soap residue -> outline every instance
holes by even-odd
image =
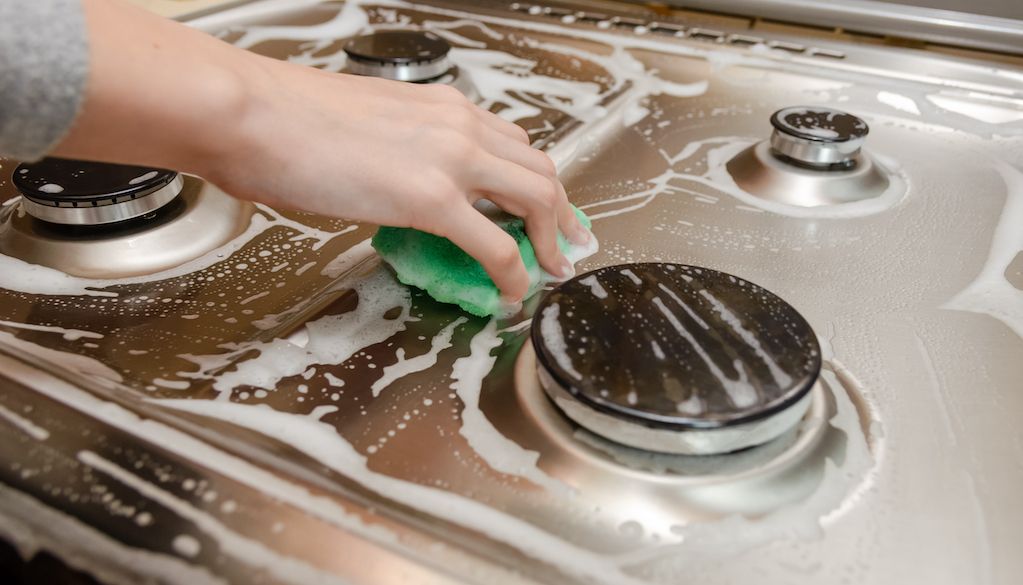
[[[873,215],[896,206],[908,192],[908,178],[886,157],[875,157],[875,163],[886,170],[890,181],[888,189],[878,197],[849,203],[811,207],[794,206],[768,200],[743,191],[729,174],[726,164],[736,155],[757,143],[757,139],[730,136],[712,138],[691,142],[673,156],[661,151],[662,157],[671,166],[659,176],[647,180],[647,188],[581,206],[594,221],[631,212],[645,207],[663,195],[687,194],[698,198],[706,195],[683,188],[678,184],[688,181],[734,197],[750,207],[789,217],[840,219]],[[697,174],[676,169],[694,166],[693,160],[700,151],[704,151],[704,173]]]
[[[742,325],[741,320],[708,290],[704,288],[698,292],[710,302],[714,310],[719,314],[721,318],[732,330],[736,332],[747,345],[754,350],[755,355],[767,366],[775,382],[779,387],[786,388],[792,381],[791,377],[779,367],[773,357],[764,350],[756,336]]]
[[[217,541],[220,552],[284,581],[310,583],[341,583],[341,579],[294,558],[280,554],[258,541],[249,538],[233,530],[212,515],[189,502],[154,484],[144,480],[127,470],[91,451],[80,451],[77,458],[80,462],[113,478],[147,498],[171,510]],[[183,538],[179,536],[174,542],[174,549],[186,556],[193,556],[199,553],[200,547],[193,537]]]
[[[918,116],[921,114],[920,110],[915,100],[907,96],[892,92],[886,91],[880,91],[877,95],[877,100],[882,103],[890,106],[898,110]]]
[[[440,353],[452,346],[452,338],[456,329],[469,321],[466,317],[459,317],[440,331],[431,341],[430,349],[423,354],[412,358],[407,358],[404,348],[398,348],[396,352],[397,362],[384,368],[383,374],[371,387],[372,394],[375,398],[392,383],[408,375],[428,369],[436,364]]]
[[[356,283],[354,288],[359,300],[355,309],[344,314],[324,316],[309,322],[304,327],[309,339],[303,346],[286,339],[276,338],[269,342],[253,341],[225,347],[226,353],[207,355],[182,355],[181,357],[196,364],[199,370],[192,372],[178,372],[179,377],[194,379],[212,379],[220,400],[228,400],[233,389],[241,385],[247,385],[273,390],[284,377],[299,375],[315,364],[340,364],[365,347],[384,341],[405,328],[407,322],[416,319],[410,315],[411,299],[409,291],[384,270],[379,270],[371,276]],[[396,318],[384,319],[385,313],[397,307],[400,311]],[[217,373],[228,364],[236,364],[233,371]],[[258,356],[242,361],[238,360],[254,351],[258,352]]]
[[[394,478],[368,469],[366,459],[338,434],[333,426],[313,420],[275,411],[268,407],[215,401],[179,400],[160,400],[161,405],[222,420],[262,433],[268,432],[283,442],[313,457],[324,465],[341,473],[383,496],[416,508],[428,514],[469,528],[496,540],[511,545],[532,557],[551,564],[574,576],[599,584],[627,585],[641,583],[622,571],[615,560],[606,555],[575,546],[517,517],[464,497],[436,488]],[[492,321],[478,336],[475,364],[466,368],[468,375],[474,378],[488,372],[492,362],[488,353],[496,344]]]
[[[4,320],[0,320],[0,326],[4,326],[12,328],[32,331],[54,333],[60,334],[63,339],[67,341],[76,341],[83,338],[90,339],[103,339],[104,335],[94,332],[76,329],[72,329],[56,326],[47,326],[16,322]]]
[[[562,497],[571,495],[571,490],[568,486],[544,473],[537,465],[539,454],[522,448],[499,432],[479,407],[483,382],[493,367],[497,357],[491,352],[502,345],[502,341],[496,330],[496,320],[492,319],[487,326],[473,337],[470,343],[470,355],[459,359],[452,366],[451,378],[453,382],[451,386],[463,403],[459,432],[479,456],[492,468],[500,472],[524,478]]]
[[[738,375],[738,379],[732,379],[725,375],[695,337],[685,327],[678,318],[659,297],[654,297],[652,301],[672,326],[690,345],[701,359],[705,363],[735,406],[739,408],[746,408],[756,403],[757,399],[757,391],[749,382],[746,372],[741,360],[734,360],[733,365]]]
[[[994,232],[988,257],[981,271],[971,284],[942,306],[941,308],[985,314],[1001,321],[1023,340],[1023,291],[1008,282],[1006,272],[1014,259],[1023,252],[1023,172],[1001,161],[996,167],[1006,186],[1006,200],[997,226]]]
[[[546,307],[543,311],[541,319],[541,334],[544,340],[544,346],[552,355],[560,368],[577,380],[582,380],[582,376],[575,368],[571,358],[568,354],[564,333],[559,320],[560,312],[560,306],[555,303]]]
[[[173,556],[154,553],[126,545],[72,516],[66,514],[47,504],[0,483],[0,535],[15,546],[23,559],[33,558],[39,550],[45,550],[59,557],[74,569],[105,575],[111,582],[132,583],[141,572],[155,581],[177,585],[225,585],[225,581],[212,575],[206,568],[196,566]]]
[[[14,412],[0,404],[0,418],[4,419],[38,441],[43,441],[49,438],[50,434],[48,430],[19,414]]]
[[[280,225],[298,231],[297,239],[314,239],[312,249],[317,249],[337,237],[354,231],[357,227],[353,225],[336,232],[328,232],[316,229],[287,218],[268,207],[257,204],[258,211],[254,214],[246,230],[229,242],[197,258],[173,268],[147,275],[114,279],[92,279],[73,276],[52,268],[29,263],[11,256],[0,254],[0,288],[29,294],[48,295],[70,295],[118,297],[120,293],[106,289],[117,286],[167,280],[199,272],[227,258],[264,232]],[[15,206],[5,208],[0,214],[0,221],[5,221],[8,214],[19,208]]]
[[[607,299],[608,294],[595,275],[591,275],[580,280],[579,282],[589,287],[594,296],[599,299]]]

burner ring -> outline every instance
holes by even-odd
[[[451,70],[453,66],[447,57],[451,47],[449,43],[440,37],[429,32],[417,31],[381,31],[354,38],[345,45],[344,50],[348,57],[346,69],[349,73],[382,78],[399,81],[424,82],[440,77]]]
[[[19,165],[13,176],[13,183],[22,195],[22,207],[35,218],[52,223],[67,225],[101,225],[124,221],[154,212],[172,201],[181,193],[184,183],[179,173],[169,170],[52,158],[47,158],[38,162]]]
[[[540,303],[531,333],[540,366],[539,376],[548,395],[568,417],[593,432],[618,442],[653,451],[693,454],[721,453],[763,443],[795,425],[809,405],[809,394],[821,367],[821,351],[810,325],[790,305],[761,287],[725,273],[681,264],[646,263],[608,267],[577,277],[558,287]]]

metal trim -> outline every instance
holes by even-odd
[[[140,195],[133,199],[110,204],[86,207],[70,207],[46,205],[37,202],[27,196],[23,196],[21,204],[27,213],[40,220],[63,225],[100,225],[123,221],[141,216],[156,211],[174,199],[183,190],[184,178],[178,173],[169,183],[148,194]]]
[[[1023,54],[1023,20],[947,10],[904,5],[872,0],[846,0],[842,2],[821,2],[817,0],[669,0],[666,4],[685,9],[694,9],[772,19],[816,26],[836,27],[850,30],[1014,54]]]
[[[447,57],[434,62],[393,65],[371,64],[349,57],[346,66],[346,72],[352,74],[375,77],[396,81],[419,82],[431,80],[447,73],[453,67]]]

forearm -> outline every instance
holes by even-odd
[[[156,16],[118,0],[83,0],[89,42],[90,66],[82,108],[70,131],[52,154],[59,156],[164,167],[205,175],[229,146],[231,137],[245,115],[250,94],[245,77],[257,74],[259,58],[202,33]]]
[[[447,237],[481,262],[505,295],[517,301],[528,291],[529,280],[514,240],[471,206],[482,197],[522,218],[542,266],[552,274],[568,276],[573,268],[557,247],[558,228],[579,243],[589,237],[573,213],[550,158],[530,147],[527,134],[520,128],[475,105],[455,89],[440,85],[422,85],[331,73],[258,56],[116,0],[83,0],[91,60],[83,107],[71,131],[53,153],[59,156],[161,167],[199,174],[234,196],[273,205],[385,225],[413,227]]]

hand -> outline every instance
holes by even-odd
[[[524,218],[541,266],[553,275],[567,276],[572,268],[557,248],[558,228],[572,241],[583,244],[590,236],[573,214],[550,158],[529,146],[525,131],[476,106],[451,87],[413,84],[331,73],[266,58],[236,48],[193,29],[155,16],[118,0],[83,0],[90,41],[90,71],[84,105],[71,131],[54,152],[59,156],[171,168],[201,175],[237,197],[339,217],[401,227],[412,227],[447,237],[479,261],[509,301],[522,300],[529,280],[513,239],[471,207],[478,199],[488,199],[510,213]]]
[[[413,84],[325,72],[259,57],[258,73],[249,77],[251,102],[228,151],[207,173],[211,180],[234,195],[279,207],[287,207],[399,227],[412,227],[448,238],[482,263],[505,297],[518,302],[527,292],[529,280],[514,240],[472,207],[479,198],[488,199],[511,214],[522,217],[542,268],[556,276],[570,277],[573,268],[557,247],[557,229],[579,244],[589,236],[572,211],[551,159],[530,146],[526,131],[477,106],[452,87]]]

